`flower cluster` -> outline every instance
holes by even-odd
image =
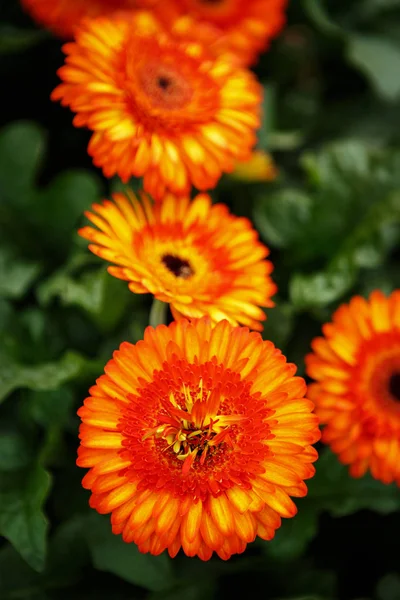
[[[91,223],[78,231],[94,254],[111,263],[108,273],[125,281],[134,294],[151,293],[156,305],[170,306],[173,323],[147,327],[142,342],[120,345],[78,412],[81,419],[78,465],[89,469],[82,483],[91,492],[90,505],[101,513],[111,513],[112,530],[144,552],[177,554],[181,547],[186,555],[208,560],[214,552],[223,559],[242,552],[257,536],[270,541],[283,518],[295,516],[296,507],[291,498],[307,494],[305,480],[313,476],[317,454],[312,445],[320,438],[318,419],[326,425],[322,436],[356,477],[367,472],[386,483],[400,480],[400,292],[387,299],[377,291],[367,301],[357,296],[336,312],[306,360],[309,375],[318,381],[309,386],[310,400],[305,398],[307,384],[274,345],[260,336],[265,307],[273,307],[276,290],[268,251],[248,219],[233,215],[225,204],[214,204],[207,191],[215,188],[224,172],[245,180],[267,181],[277,174],[271,159],[255,148],[261,113],[262,87],[249,68],[285,23],[286,0],[37,0],[21,0],[33,17],[61,36],[73,39],[64,45],[65,63],[57,72],[61,80],[51,98],[74,111],[73,125],[91,130],[88,152],[105,177],[119,176],[125,184],[133,177],[142,178],[142,190],[137,196],[129,189],[93,206],[86,214]]]

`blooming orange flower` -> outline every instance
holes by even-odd
[[[325,324],[323,328],[324,337],[314,339],[312,346],[314,352],[306,358],[308,374],[318,381],[309,387],[310,398],[316,403],[317,413],[326,426],[321,437],[338,455],[341,462],[350,466],[350,475],[360,478],[369,469],[373,477],[385,483],[397,482],[400,486],[400,289],[386,298],[381,291],[374,291],[368,301],[359,296],[353,297],[348,305],[342,305],[333,315],[332,323]]]
[[[164,0],[156,5],[155,11],[159,18],[172,29],[179,23],[178,27],[183,30],[189,29],[202,40],[206,29],[200,26],[206,25],[209,31],[213,33],[216,44],[215,48],[219,53],[223,50],[232,52],[243,65],[248,65],[256,61],[258,54],[267,48],[271,39],[277,35],[284,25],[287,0]]]
[[[129,282],[129,287],[133,293],[151,293],[159,300],[170,303],[174,317],[200,317],[206,315],[216,322],[225,318],[235,325],[240,323],[262,331],[260,320],[265,320],[265,314],[258,306],[274,307],[271,297],[277,290],[269,275],[274,267],[265,258],[270,252],[258,239],[258,235],[247,219],[231,215],[224,204],[211,205],[211,198],[204,194],[198,195],[192,202],[187,198],[167,195],[162,203],[152,204],[144,194],[141,203],[131,194],[113,194],[114,202],[106,201],[101,205],[93,205],[93,213],[87,213],[88,218],[100,229],[85,227],[79,231],[80,235],[91,241],[90,250],[97,255],[117,265],[109,268],[111,274]]]
[[[99,16],[110,15],[119,11],[131,10],[146,6],[153,6],[157,0],[21,0],[22,7],[41,25],[49,29],[59,36],[65,38],[71,38],[80,22],[84,18],[93,18]]]
[[[259,537],[270,541],[281,522],[281,517],[293,517],[298,510],[289,496],[302,497],[308,492],[304,481],[315,473],[311,463],[318,457],[312,445],[319,437],[317,417],[311,413],[314,405],[304,397],[306,387],[303,378],[294,377],[296,369],[270,342],[263,341],[260,335],[222,321],[212,328],[210,321],[206,318],[190,323],[185,320],[145,330],[144,340],[135,344],[123,343],[107,366],[78,413],[81,418],[78,465],[90,469],[83,480],[83,486],[92,491],[90,505],[101,513],[111,513],[112,530],[126,541],[136,543],[141,551],[158,555],[166,549],[173,558],[181,547],[186,554],[208,560],[214,551],[223,559],[244,551],[248,543]]]
[[[223,57],[212,58],[204,46],[181,38],[173,39],[150,14],[139,10],[129,19],[97,19],[86,23],[76,34],[76,42],[63,46],[67,55],[66,64],[58,71],[63,82],[54,91],[51,97],[77,112],[73,122],[76,127],[86,126],[94,131],[88,149],[95,165],[100,166],[107,178],[117,174],[126,182],[131,176],[144,177],[144,188],[156,199],[162,199],[166,189],[181,195],[190,193],[191,184],[202,190],[214,187],[223,172],[232,172],[237,160],[246,159],[256,141],[255,130],[259,125],[261,89],[254,75],[247,70],[236,67]]]

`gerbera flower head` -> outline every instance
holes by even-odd
[[[92,252],[116,265],[108,268],[111,274],[129,282],[129,287],[133,293],[151,293],[158,299],[170,304],[174,318],[186,317],[197,318],[207,315],[215,322],[226,319],[235,325],[239,323],[258,330],[262,329],[260,322],[266,318],[260,306],[270,307],[274,305],[270,298],[277,290],[270,277],[273,266],[265,258],[270,252],[260,241],[249,220],[232,215],[224,204],[212,205],[209,195],[200,194],[192,202],[187,198],[168,195],[163,202],[154,204],[143,194],[141,203],[131,192],[126,195],[119,193],[113,196],[114,202],[108,201],[93,206],[93,212],[88,212],[87,216],[98,229],[86,226],[78,233],[91,242],[89,247]]]
[[[374,291],[367,300],[359,296],[353,297],[349,304],[342,305],[333,315],[332,322],[323,326],[324,337],[317,338],[312,342],[313,353],[306,357],[307,373],[316,380],[309,388],[310,398],[316,403],[317,413],[326,426],[323,431],[322,438],[338,456],[341,462],[350,466],[350,475],[360,478],[368,469],[374,478],[385,483],[397,482],[400,486],[400,289],[385,297],[381,291]]]
[[[72,38],[82,19],[111,15],[121,11],[129,11],[135,9],[147,7],[152,7],[159,0],[21,0],[22,7],[29,13],[31,17],[41,25],[47,28],[60,37],[65,38]]]
[[[304,480],[314,475],[313,462],[318,455],[311,445],[319,438],[317,418],[312,412],[313,404],[304,398],[306,387],[303,379],[294,376],[296,370],[270,342],[263,341],[260,335],[222,321],[213,328],[210,321],[205,318],[191,323],[186,320],[146,329],[143,341],[136,344],[123,343],[110,361],[78,413],[81,419],[78,465],[90,469],[83,480],[83,486],[91,491],[90,505],[101,513],[111,513],[112,530],[126,541],[136,543],[141,551],[158,555],[166,549],[173,558],[182,547],[186,554],[208,560],[214,551],[223,559],[244,551],[247,543],[259,537],[270,541],[281,522],[281,517],[294,517],[297,508],[289,496],[300,497],[308,493]]]
[[[192,184],[200,190],[213,188],[222,174],[233,170],[237,160],[244,160],[249,156],[256,141],[255,131],[259,125],[261,88],[253,74],[246,70],[235,66],[224,57],[213,58],[202,44],[169,35],[149,13],[137,11],[130,18],[98,19],[86,22],[76,34],[76,43],[65,44],[66,64],[58,71],[63,82],[54,91],[51,98],[71,107],[77,114],[73,122],[76,127],[86,126],[94,132],[87,150],[107,177],[118,174],[125,183],[131,176],[144,177],[144,187],[155,199],[162,199],[166,189],[178,194],[189,194]]]
[[[259,53],[267,49],[271,39],[280,32],[286,21],[285,12],[288,0],[164,0],[155,6],[155,12],[164,23],[171,29],[175,28],[179,22],[178,29],[192,30],[193,34],[204,40],[205,25],[214,37],[216,51],[220,52],[224,51],[232,53],[242,65],[248,65],[253,63],[257,60]]]

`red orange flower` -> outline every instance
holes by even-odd
[[[65,38],[71,38],[82,19],[110,15],[119,11],[123,11],[135,9],[142,7],[153,6],[157,0],[21,0],[22,7],[41,25],[49,29],[59,36]]]
[[[394,292],[387,298],[379,291],[374,291],[368,300],[358,296],[353,297],[348,305],[342,305],[333,315],[332,323],[325,324],[323,328],[324,337],[314,339],[312,346],[314,352],[306,358],[308,374],[318,381],[309,387],[310,398],[316,403],[317,413],[326,425],[322,438],[338,456],[341,462],[350,466],[350,475],[360,477],[369,469],[373,477],[385,483],[397,482],[400,486],[400,290]]]
[[[261,89],[255,78],[249,71],[236,67],[223,57],[213,58],[202,45],[179,38],[173,40],[147,12],[137,12],[129,19],[98,19],[87,23],[76,33],[76,43],[65,45],[66,65],[58,71],[63,81],[52,94],[53,100],[59,100],[77,113],[73,122],[76,127],[86,126],[94,131],[88,149],[95,165],[100,166],[107,178],[117,174],[126,182],[131,176],[144,177],[144,188],[156,199],[163,198],[166,188],[178,194],[188,194],[192,184],[201,190],[214,187],[223,172],[232,172],[237,160],[246,160],[256,140],[255,130],[259,125]]]
[[[87,213],[88,218],[99,228],[87,227],[80,230],[79,234],[91,241],[90,250],[99,256],[117,265],[109,268],[111,274],[129,282],[130,291],[137,293],[151,292],[158,300],[170,303],[174,317],[199,317],[207,315],[215,322],[225,318],[235,325],[239,323],[261,330],[260,320],[265,320],[265,314],[258,306],[274,306],[271,297],[277,289],[270,277],[273,265],[265,259],[270,250],[258,241],[258,235],[247,219],[231,215],[224,204],[211,205],[211,199],[205,194],[199,195],[191,202],[186,198],[168,195],[162,203],[152,204],[146,196],[142,196],[142,204],[130,193],[114,195],[114,202],[106,201],[101,205],[93,205],[93,213]]]
[[[233,327],[225,320],[213,328],[207,318],[191,323],[185,320],[145,330],[144,340],[134,345],[123,343],[107,366],[78,413],[81,418],[78,465],[90,469],[83,481],[84,487],[92,491],[90,505],[101,513],[111,513],[112,530],[126,541],[136,543],[141,551],[158,555],[166,549],[173,558],[181,547],[186,554],[208,560],[214,551],[223,559],[244,551],[248,543],[259,537],[270,541],[281,522],[281,517],[293,517],[298,511],[290,496],[301,497],[308,492],[303,480],[314,475],[313,462],[318,455],[311,446],[319,437],[317,418],[311,413],[313,404],[304,398],[306,387],[303,379],[294,376],[296,370],[273,345],[245,328]]]
[[[215,48],[219,53],[224,50],[233,53],[242,65],[248,65],[256,61],[259,53],[267,48],[271,39],[279,33],[285,22],[285,11],[287,4],[287,0],[164,0],[156,5],[155,12],[159,17],[170,28],[189,29],[203,41],[207,28],[211,34],[206,37],[215,39]]]

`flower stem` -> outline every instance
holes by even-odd
[[[154,297],[150,312],[149,323],[150,326],[155,327],[161,324],[166,324],[166,320],[167,314],[168,304],[159,300]]]

